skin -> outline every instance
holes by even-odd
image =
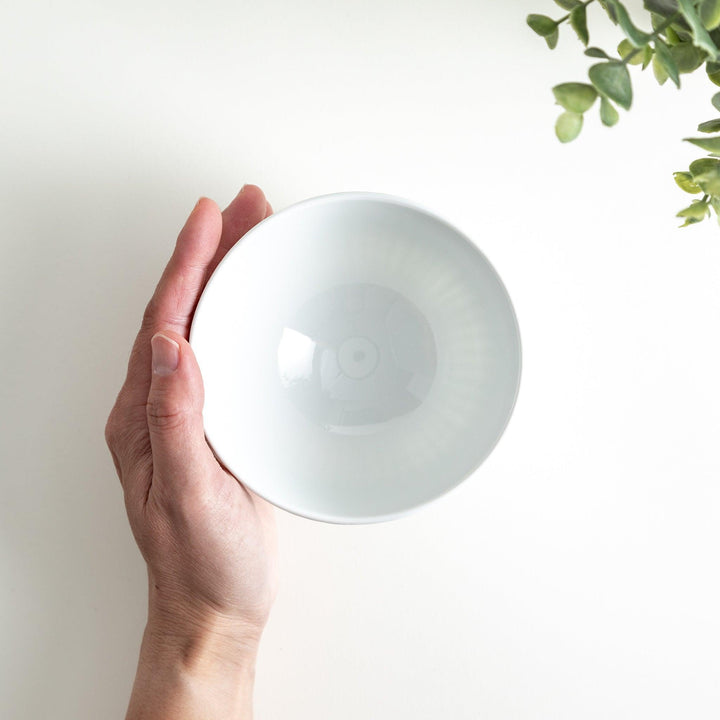
[[[277,538],[273,507],[247,489],[217,461],[205,439],[202,420],[203,386],[200,371],[187,339],[194,310],[208,277],[229,249],[253,226],[273,212],[260,188],[247,184],[223,212],[213,200],[201,197],[180,232],[175,249],[147,307],[130,356],[126,379],[107,421],[106,440],[121,482],[129,523],[148,570],[148,616],[126,720],[252,719],[252,693],[258,645],[277,591]]]

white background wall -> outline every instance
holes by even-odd
[[[130,690],[145,613],[145,574],[124,516],[121,492],[101,435],[140,317],[186,215],[202,193],[225,205],[245,181],[261,184],[276,209],[313,195],[355,189],[394,193],[433,207],[474,238],[499,271],[513,297],[523,336],[524,371],[520,397],[508,431],[486,464],[463,486],[414,516],[379,526],[332,527],[280,513],[283,585],[259,657],[255,715],[262,720],[435,720],[716,719],[720,713],[720,522],[720,231],[714,221],[680,231],[674,213],[690,199],[675,187],[670,174],[700,154],[679,140],[712,115],[712,87],[702,75],[685,79],[682,94],[635,70],[635,108],[611,131],[592,118],[577,143],[562,147],[554,138],[553,83],[582,79],[589,63],[568,31],[554,54],[523,25],[527,12],[561,13],[549,0],[367,0],[165,1],[6,3],[0,28],[0,218],[0,413],[0,718],[122,718]],[[593,11],[595,43],[610,48],[616,32]]]

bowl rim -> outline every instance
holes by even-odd
[[[307,198],[287,206],[271,214],[252,227],[230,248],[207,280],[193,313],[188,341],[192,348],[196,316],[203,303],[206,291],[219,269],[233,253],[238,252],[246,243],[247,238],[258,233],[258,229],[278,216],[294,212],[309,205],[318,205],[334,203],[340,201],[373,201],[406,208],[430,218],[445,226],[474,250],[492,273],[506,297],[517,342],[517,355],[518,371],[514,394],[503,424],[487,451],[466,474],[434,496],[394,512],[375,515],[360,516],[324,513],[291,506],[268,497],[241,478],[237,478],[205,430],[205,439],[219,463],[247,489],[273,505],[298,517],[338,525],[355,525],[374,524],[399,519],[422,509],[446,496],[465,482],[478,470],[492,453],[505,433],[516,406],[522,380],[523,362],[522,340],[516,311],[509,293],[502,279],[492,263],[469,236],[442,216],[421,203],[391,194],[368,191],[341,191]]]

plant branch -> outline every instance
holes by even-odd
[[[564,16],[556,21],[558,25],[566,21],[570,18],[570,13],[569,13]],[[590,4],[596,0],[586,0],[585,2],[581,2],[580,5],[586,7]]]
[[[659,35],[677,20],[681,18],[682,16],[680,12],[676,12],[665,20],[661,25],[650,34],[648,42],[653,41],[658,39]],[[630,62],[630,60],[636,56],[643,48],[636,48],[622,59],[622,63],[626,65]]]

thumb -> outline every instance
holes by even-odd
[[[153,459],[153,477],[168,483],[179,483],[207,470],[213,461],[213,456],[205,440],[202,413],[204,394],[200,370],[191,347],[182,335],[168,331],[155,333],[151,340],[152,356],[152,375],[147,404],[147,420]]]

